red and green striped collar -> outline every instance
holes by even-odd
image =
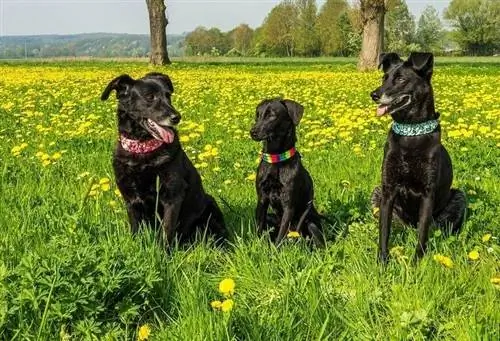
[[[292,147],[292,148],[282,153],[278,154],[273,154],[261,152],[261,160],[265,162],[273,164],[274,163],[279,163],[287,160],[293,157],[297,152],[295,147]]]

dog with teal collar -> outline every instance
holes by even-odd
[[[392,126],[388,133],[382,166],[382,184],[373,190],[371,200],[379,219],[379,243],[378,258],[383,263],[387,263],[389,254],[389,238],[393,216],[404,224],[417,227],[418,233],[418,243],[416,247],[416,260],[422,257],[426,250],[429,231],[431,226],[441,228],[444,232],[458,233],[465,219],[466,198],[463,191],[451,188],[453,177],[453,172],[451,158],[441,142],[441,128],[438,121],[439,113],[435,111],[433,91],[431,81],[433,70],[433,55],[429,53],[412,53],[406,61],[401,59],[395,52],[380,55],[380,65],[384,73],[381,86],[374,90],[370,95],[377,104],[377,116],[391,115],[393,121]]]

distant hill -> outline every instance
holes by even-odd
[[[150,50],[149,35],[133,34],[92,33],[88,34],[60,35],[4,36],[0,37],[0,59],[37,58],[66,57],[143,57],[147,56]],[[187,33],[178,35],[168,35],[167,37],[169,56],[182,56],[184,52],[183,42]]]

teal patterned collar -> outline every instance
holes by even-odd
[[[392,129],[396,134],[404,136],[416,136],[421,135],[428,134],[434,131],[439,125],[439,121],[435,119],[436,120],[431,120],[419,123],[409,124],[393,122]]]

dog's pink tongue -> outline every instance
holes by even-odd
[[[386,105],[381,105],[377,107],[377,116],[382,116],[386,114],[388,109],[388,106]]]
[[[156,132],[160,135],[162,140],[167,143],[172,143],[174,139],[174,134],[172,130],[168,128],[164,128],[159,125],[155,122],[151,120],[149,120],[151,124],[155,127]]]

